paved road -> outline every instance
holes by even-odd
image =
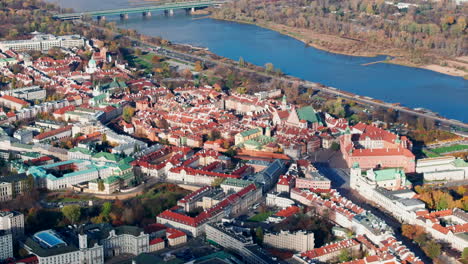
[[[395,237],[400,241],[425,263],[433,263],[424,253],[419,246],[413,243],[413,241],[405,237],[401,233],[401,223],[397,220],[389,213],[385,212],[380,209],[369,204],[366,200],[361,197],[355,192],[350,189],[349,182],[350,181],[349,170],[345,169],[337,169],[328,167],[326,164],[314,164],[320,172],[321,172],[332,181],[332,187],[338,190],[341,195],[364,209],[369,211],[386,222],[386,224],[392,228],[395,234]]]

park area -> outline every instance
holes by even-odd
[[[431,149],[431,153],[432,152],[439,155],[446,153],[448,153],[459,152],[468,150],[468,145],[464,145],[459,144],[455,145]]]
[[[248,220],[254,222],[262,222],[264,221],[274,213],[270,211],[266,211],[266,212],[259,213],[249,218]]]

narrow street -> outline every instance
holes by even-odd
[[[425,263],[432,263],[431,259],[427,257],[420,247],[411,240],[403,236],[401,232],[401,223],[397,220],[389,213],[383,211],[367,202],[366,200],[350,188],[349,182],[350,182],[349,170],[345,169],[339,169],[331,168],[326,164],[320,163],[318,164],[314,164],[320,172],[332,181],[332,188],[337,189],[341,195],[364,209],[369,211],[386,222],[386,224],[392,228],[397,239],[410,250]]]

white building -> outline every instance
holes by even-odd
[[[287,208],[295,204],[294,200],[291,199],[283,195],[276,193],[267,193],[266,201],[266,205],[269,206],[274,207]]]
[[[416,173],[424,173],[424,180],[427,181],[458,181],[465,180],[468,176],[468,162],[466,162],[461,159],[450,156],[443,157],[432,158],[422,159],[418,159],[416,166]]]
[[[312,232],[307,233],[306,231],[288,232],[290,231],[282,231],[278,233],[266,233],[263,240],[264,244],[275,248],[291,250],[299,252],[303,252],[314,249],[314,233]]]
[[[131,171],[132,167],[131,166],[125,167],[125,170],[121,170],[118,164],[105,162],[98,162],[87,160],[69,160],[62,162],[40,166],[33,166],[29,168],[28,173],[32,175],[35,178],[37,186],[51,190],[70,188],[74,185],[85,182],[88,182],[99,178],[104,179],[114,175],[122,175]],[[68,168],[71,172],[64,169]]]
[[[16,131],[15,132],[13,135],[14,138],[18,139],[21,143],[26,144],[28,144],[32,142],[33,138],[33,134],[32,130],[22,129],[20,129]]]
[[[0,230],[4,230],[10,232],[14,238],[20,238],[24,236],[24,216],[22,213],[15,211],[0,211]]]
[[[12,234],[6,231],[2,230],[0,232],[0,261],[8,259],[13,257],[13,243]]]
[[[46,90],[38,86],[29,86],[31,87],[16,88],[18,89],[10,90],[6,90],[1,92],[2,95],[8,95],[27,100],[42,100],[46,98]]]
[[[73,241],[64,239],[63,236],[52,230],[45,230],[36,233],[31,237],[27,238],[23,245],[26,250],[31,254],[37,256],[39,264],[56,264],[60,263],[77,264],[87,263],[88,264],[104,264],[104,255],[103,246],[96,243],[92,245],[88,245],[88,240],[86,235],[78,235],[78,246]]]
[[[77,35],[56,36],[49,34],[43,34],[35,32],[33,38],[26,40],[22,40],[4,41],[0,42],[0,50],[5,51],[11,49],[17,51],[33,50],[42,51],[46,51],[50,49],[55,47],[70,48],[76,48],[84,46],[85,41],[81,36]]]

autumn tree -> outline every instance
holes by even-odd
[[[440,256],[441,252],[441,245],[438,243],[434,241],[428,241],[424,247],[423,246],[423,250],[428,257],[432,259],[435,259]]]
[[[270,73],[274,72],[274,65],[271,63],[266,63],[265,66],[265,71],[268,73]]]
[[[200,72],[204,70],[205,68],[205,67],[204,63],[200,61],[196,61],[195,64],[194,69],[196,72]]]
[[[134,108],[129,106],[125,106],[123,110],[122,117],[125,122],[130,123],[131,123],[131,120],[135,113],[135,109]]]
[[[78,205],[66,205],[68,206],[64,206],[61,211],[62,211],[63,215],[73,224],[77,223],[80,219],[81,215],[81,207]]]
[[[151,58],[151,62],[155,64],[159,63],[161,61],[161,57],[160,57],[156,55],[155,55]]]

